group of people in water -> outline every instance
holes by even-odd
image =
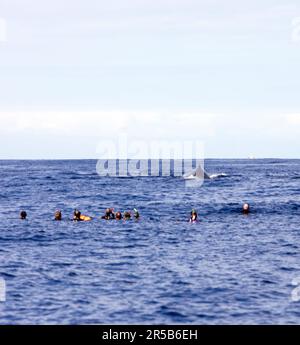
[[[107,220],[129,220],[133,219],[137,220],[141,217],[139,211],[135,208],[131,211],[127,211],[122,214],[120,211],[114,212],[114,208],[107,208],[104,215],[100,219]],[[93,218],[89,216],[83,215],[80,211],[76,209],[73,214],[73,221],[91,221]],[[198,214],[196,210],[192,209],[189,222],[194,223],[198,222]],[[248,203],[244,203],[242,210],[242,213],[246,215],[250,213],[250,206]],[[62,211],[59,210],[55,212],[54,219],[56,221],[62,221],[63,217],[62,215]],[[27,211],[20,211],[20,219],[25,220],[27,219]]]
[[[140,214],[138,210],[137,209],[133,209],[133,211],[127,211],[122,214],[123,213],[119,211],[115,213],[113,208],[107,208],[104,215],[100,218],[106,220],[129,220],[133,219],[137,220],[140,218]],[[73,221],[91,221],[93,218],[89,216],[83,215],[79,210],[75,209],[73,215]],[[57,221],[62,221],[63,219],[62,212],[61,210],[57,210],[54,215],[54,220]],[[26,220],[27,218],[27,212],[25,211],[21,211],[20,214],[20,219],[22,220]]]

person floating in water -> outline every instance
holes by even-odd
[[[113,209],[111,208],[107,208],[105,212],[105,214],[106,215],[102,216],[102,219],[108,220],[112,220],[115,219],[115,215]]]
[[[61,221],[62,219],[62,212],[59,210],[55,212],[55,216],[54,220],[57,221]]]
[[[130,220],[131,218],[131,213],[129,212],[125,212],[124,215],[124,219],[126,220]]]
[[[75,209],[74,214],[73,220],[76,221],[91,221],[92,219],[92,218],[88,216],[82,215],[80,211],[76,210]]]
[[[134,217],[137,221],[140,217],[140,215],[137,209],[135,207],[134,210]]]
[[[22,220],[26,220],[27,219],[27,215],[26,211],[21,211],[20,214],[20,219]]]
[[[249,214],[250,212],[250,205],[247,203],[246,202],[243,206],[242,213],[245,214]]]
[[[189,222],[192,223],[196,223],[198,220],[198,214],[196,210],[194,208],[191,212],[191,217]]]
[[[122,220],[123,216],[122,218],[122,213],[121,212],[117,212],[115,215],[115,219],[118,220]]]

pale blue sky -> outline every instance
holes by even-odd
[[[300,0],[226,0],[138,0],[103,1],[99,0],[44,0],[0,0],[0,18],[7,29],[0,42],[0,158],[97,158],[97,146],[103,137],[114,136],[120,132],[144,138],[195,138],[204,142],[205,157],[299,157],[300,139]]]

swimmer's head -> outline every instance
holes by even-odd
[[[135,207],[134,210],[134,217],[137,219],[139,219],[140,215],[137,209]]]
[[[113,213],[113,209],[111,208],[107,208],[105,212],[106,216],[111,216]]]
[[[27,214],[26,211],[21,211],[20,214],[20,219],[25,220],[27,218]]]
[[[112,208],[108,208],[105,210],[105,214],[102,218],[107,220],[114,219],[115,219],[114,209]]]
[[[247,203],[246,202],[243,206],[243,213],[246,214],[250,213],[250,205]]]
[[[74,210],[74,220],[80,220],[81,214],[82,213],[78,210]]]
[[[124,218],[127,220],[131,219],[131,213],[129,212],[125,212],[124,214]]]
[[[196,210],[194,208],[191,212],[191,220],[193,221],[197,220],[198,216],[198,214]]]
[[[61,221],[62,219],[62,212],[59,210],[55,212],[55,220],[57,221]]]
[[[122,219],[122,215],[121,212],[117,212],[115,215],[116,220],[121,220]]]

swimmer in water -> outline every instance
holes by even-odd
[[[62,212],[59,210],[55,212],[55,216],[54,220],[57,221],[61,221],[62,219]]]
[[[135,207],[134,210],[134,217],[137,221],[140,217],[140,215],[137,209]]]
[[[190,223],[194,223],[198,221],[198,215],[196,210],[194,208],[191,212],[191,214]]]
[[[20,214],[20,219],[22,220],[26,220],[27,219],[27,215],[26,211],[21,211]]]
[[[115,219],[118,220],[122,220],[123,216],[122,218],[122,213],[121,212],[117,212],[115,215]]]
[[[245,214],[249,214],[250,212],[250,205],[247,203],[246,202],[243,206],[242,213]]]
[[[105,214],[106,215],[102,216],[102,219],[108,220],[112,220],[115,219],[115,215],[112,208],[107,208],[105,212]]]
[[[74,210],[73,220],[76,221],[81,221],[81,212],[78,210]]]
[[[126,220],[130,220],[131,218],[131,213],[129,212],[125,212],[124,215],[124,219]]]
[[[76,221],[91,221],[92,219],[92,218],[88,216],[82,215],[80,211],[76,210],[74,212],[73,220]]]

